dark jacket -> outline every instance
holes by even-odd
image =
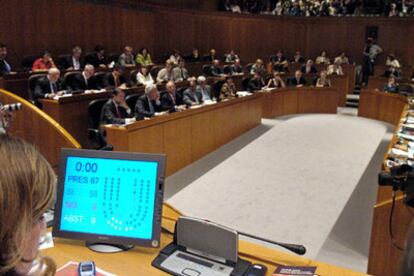
[[[162,110],[167,110],[171,112],[175,112],[176,110],[176,106],[182,105],[183,103],[182,96],[179,95],[181,94],[175,93],[175,104],[171,96],[168,92],[165,92],[161,97],[161,106]]]
[[[120,106],[118,106],[118,108],[119,114],[118,114],[115,103],[112,99],[109,99],[104,105],[101,112],[100,119],[100,124],[124,124],[125,122],[125,118],[127,118],[131,117],[132,113],[128,114],[126,109]]]
[[[154,110],[151,113],[149,100],[146,95],[141,95],[138,99],[136,103],[134,111],[134,115],[137,119],[141,120],[145,118],[143,117],[147,117],[149,118],[154,116],[156,111],[157,112],[161,112],[162,110],[161,104],[157,105],[155,101],[151,101]]]

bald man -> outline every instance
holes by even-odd
[[[124,67],[128,67],[135,66],[136,64],[133,53],[133,48],[130,46],[126,46],[124,47],[124,51],[119,57],[118,62],[120,66]]]
[[[63,88],[60,79],[60,71],[56,68],[52,68],[48,70],[48,75],[42,78],[39,78],[35,84],[34,93],[34,97],[35,101],[38,106],[41,106],[39,100],[42,99],[51,99],[55,97],[56,95],[60,95],[64,94]]]
[[[69,84],[73,90],[77,91],[82,90],[98,90],[96,78],[94,76],[95,70],[93,65],[89,64],[87,64],[81,74],[75,76],[73,80],[73,83]]]

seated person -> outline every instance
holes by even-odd
[[[136,65],[133,53],[133,48],[130,46],[125,46],[124,48],[124,52],[119,56],[118,63],[123,67],[131,67]]]
[[[50,258],[41,257],[39,253],[39,241],[46,230],[44,214],[52,205],[56,190],[56,175],[51,166],[35,147],[19,138],[4,135],[0,135],[0,175],[0,192],[1,196],[0,211],[3,226],[0,229],[0,246],[1,250],[0,275],[55,275],[56,265]]]
[[[236,54],[234,50],[231,50],[229,54],[226,54],[225,58],[225,62],[228,63],[234,63],[236,59],[239,59],[238,55]]]
[[[335,59],[335,62],[327,67],[327,74],[330,75],[344,75],[340,61],[340,60]]]
[[[184,91],[183,96],[183,101],[188,107],[190,106],[203,104],[203,97],[200,91],[197,89],[196,82],[195,78],[191,78],[189,81],[189,87]]]
[[[349,59],[344,52],[342,53],[334,59],[334,63],[337,63],[337,61],[339,65],[346,64],[350,64],[349,61]]]
[[[256,64],[253,64],[250,70],[250,74],[253,75],[256,73],[259,73],[260,75],[264,75],[266,72],[265,66],[264,65],[262,59],[257,59],[255,63]]]
[[[56,68],[56,66],[51,56],[51,53],[47,50],[45,50],[40,58],[36,59],[32,67],[32,71],[36,72],[37,71],[46,71],[52,68]]]
[[[209,101],[213,99],[213,97],[211,93],[211,87],[206,83],[206,79],[204,76],[200,76],[197,78],[197,82],[198,84],[196,88],[201,94],[202,96],[202,101]]]
[[[94,77],[95,70],[93,65],[87,64],[84,69],[82,73],[83,74],[77,75],[75,76],[71,85],[72,90],[76,91],[83,90],[98,90],[97,83],[95,76]]]
[[[173,68],[173,77],[176,82],[178,82],[186,80],[189,78],[189,74],[187,69],[185,67],[185,63],[184,59],[180,59],[177,67]]]
[[[144,66],[142,66],[137,74],[137,83],[146,86],[152,84],[154,84],[154,81],[150,73],[149,72],[148,67]]]
[[[72,49],[72,55],[65,60],[64,69],[67,70],[79,70],[83,68],[84,66],[84,61],[81,59],[82,51],[81,47],[77,46]]]
[[[145,47],[142,47],[137,55],[135,60],[138,65],[145,66],[149,66],[153,65],[152,58],[151,60],[151,56],[148,52],[148,49]]]
[[[180,59],[181,60],[182,58],[180,52],[178,50],[174,49],[173,53],[170,55],[169,59],[174,65],[178,65]]]
[[[389,67],[393,67],[397,69],[399,69],[401,66],[399,61],[395,58],[394,54],[389,54],[386,61],[385,65]]]
[[[303,64],[305,62],[305,58],[302,56],[300,51],[296,51],[296,52],[291,61],[291,63],[298,64]]]
[[[272,60],[273,64],[273,70],[276,71],[283,73],[288,72],[288,62],[286,58],[283,54],[281,50],[279,50],[276,55],[274,59]]]
[[[123,69],[119,65],[115,65],[112,70],[112,72],[107,74],[105,80],[105,87],[114,87],[116,88],[122,86],[126,86],[127,82],[125,78],[122,74],[123,74]]]
[[[322,51],[321,55],[316,58],[315,63],[319,65],[320,64],[328,65],[330,64],[330,60],[327,56],[326,51]]]
[[[117,88],[112,91],[112,98],[107,101],[104,105],[101,112],[100,119],[100,125],[111,124],[126,124],[126,118],[131,118],[133,115],[131,110],[127,104],[125,100],[125,92],[118,88]]]
[[[285,83],[284,82],[280,76],[280,73],[276,71],[273,74],[273,78],[269,79],[267,86],[269,88],[282,88],[286,87]]]
[[[9,74],[11,71],[11,65],[6,61],[7,53],[7,46],[4,44],[0,43],[0,76],[5,74]]]
[[[313,74],[317,73],[317,71],[314,65],[313,66],[313,62],[310,58],[306,63],[307,64],[302,65],[301,68],[301,72],[304,74]]]
[[[211,63],[216,59],[218,59],[216,55],[216,51],[215,49],[211,49],[209,53],[210,54],[204,57],[204,61],[208,62],[212,62]]]
[[[210,68],[210,75],[213,76],[222,76],[224,74],[223,70],[220,65],[220,61],[217,59],[216,58],[213,62],[212,66]]]
[[[326,71],[324,70],[320,72],[320,76],[316,79],[315,86],[318,87],[331,87],[331,83],[330,79],[329,79]]]
[[[201,62],[202,60],[199,54],[199,53],[198,49],[194,48],[192,51],[191,55],[189,57],[189,61],[192,62]]]
[[[295,76],[288,78],[288,86],[304,87],[302,86],[306,85],[306,81],[302,74],[303,73],[299,70],[298,70],[296,71],[295,72]]]
[[[394,76],[390,76],[387,83],[384,87],[383,90],[384,92],[393,93],[397,93],[399,89],[398,84],[396,81],[396,78]]]
[[[399,70],[397,70],[399,69],[393,66],[391,66],[385,71],[383,76],[386,77],[394,76],[396,78],[400,78],[401,76],[401,74]]]
[[[86,63],[93,65],[96,68],[106,68],[108,63],[108,61],[105,56],[105,50],[103,46],[97,45],[94,49],[95,53],[91,56],[90,56],[88,60],[86,60]]]
[[[59,69],[55,68],[51,68],[48,72],[47,76],[38,79],[34,87],[34,95],[33,95],[38,106],[40,106],[38,100],[43,99],[52,99],[56,96],[58,95],[59,96],[64,94],[65,93],[63,89],[62,84],[60,80],[60,73]]]
[[[157,88],[154,84],[150,84],[145,87],[145,94],[139,97],[136,103],[134,115],[136,119],[141,120],[143,119],[161,115],[162,109],[160,100],[160,96]]]
[[[166,85],[166,93],[163,94],[161,98],[161,106],[162,110],[166,110],[170,112],[170,113],[178,111],[180,111],[184,108],[180,108],[179,106],[183,105],[183,101],[182,96],[176,93],[176,87],[173,81],[168,81]]]
[[[220,99],[222,100],[227,99],[231,99],[236,97],[237,90],[232,77],[226,77],[225,83],[222,86],[220,92]]]
[[[170,80],[175,81],[173,70],[173,62],[169,60],[167,60],[164,68],[163,68],[158,72],[156,80],[157,80],[157,83],[161,83],[165,82],[170,81]]]
[[[248,91],[252,92],[261,90],[265,85],[262,77],[260,73],[258,72],[256,72],[253,77],[249,80],[248,85]]]
[[[234,63],[230,67],[230,74],[232,75],[239,74],[243,74],[243,69],[241,65],[240,59],[236,59]]]

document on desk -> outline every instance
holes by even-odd
[[[311,276],[315,275],[316,269],[318,267],[312,266],[307,267],[305,266],[285,266],[279,265],[276,269],[273,274],[273,276],[287,276],[294,275],[303,276],[307,276],[307,275]]]
[[[238,91],[236,94],[240,97],[242,97],[251,95],[253,94],[247,91]]]
[[[57,271],[55,275],[58,276],[77,276],[79,275],[78,268],[79,263],[72,261],[70,261],[60,268]],[[103,270],[98,267],[96,267],[96,276],[116,276],[116,274],[114,274],[107,272]]]
[[[60,100],[58,99],[66,97],[70,97],[73,95],[70,93],[66,94],[64,94],[60,96],[56,96],[52,98],[55,100]]]

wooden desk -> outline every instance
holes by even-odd
[[[337,89],[333,88],[322,88],[310,87],[294,88],[289,87],[287,88],[275,89],[270,92],[262,91],[259,93],[263,94],[263,118],[272,118],[284,115],[303,113],[337,113],[338,95]]]
[[[89,148],[88,131],[88,106],[91,101],[95,99],[110,98],[112,93],[108,92],[104,92],[102,93],[79,94],[68,97],[62,97],[57,100],[53,100],[45,99],[41,100],[43,106],[43,110],[66,129],[70,133],[74,136],[77,141],[85,148]],[[144,86],[132,88],[124,90],[127,95],[132,94],[144,94]]]
[[[151,153],[163,153],[167,155],[167,163],[166,174],[167,176],[190,164],[261,123],[262,109],[262,103],[261,94],[259,94],[221,102],[216,104],[195,109],[191,109],[176,113],[137,122],[133,124],[125,126],[114,126],[106,128],[108,143],[114,146],[114,150],[121,151],[146,152]]]
[[[55,238],[55,247],[42,251],[42,255],[47,255],[54,259],[59,268],[69,261],[74,261],[78,262],[88,260],[93,260],[97,266],[109,272],[114,273],[120,276],[128,275],[148,275],[155,276],[167,274],[151,266],[151,262],[158,254],[160,249],[149,249],[136,247],[126,252],[111,254],[96,253],[86,248],[83,242]],[[243,241],[239,241],[239,256],[255,263],[261,263],[268,267],[268,271],[266,275],[271,276],[277,265],[317,266],[317,271],[318,275],[353,276],[366,275],[327,264],[311,260],[264,247],[253,243]],[[178,218],[181,214],[169,205],[164,203],[162,225],[169,231],[173,232],[175,223]],[[164,231],[161,233],[161,249],[172,241],[172,235]]]

